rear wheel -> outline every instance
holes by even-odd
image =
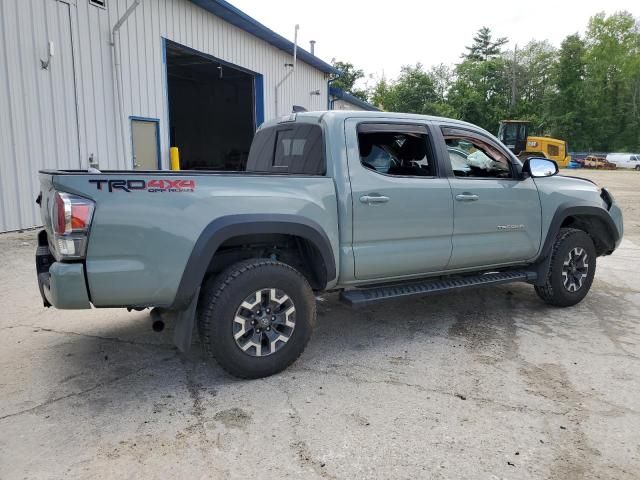
[[[259,378],[274,374],[286,368],[300,356],[309,340],[316,317],[315,300],[312,289],[304,276],[289,265],[268,259],[253,259],[235,264],[205,284],[204,291],[198,306],[198,325],[204,350],[210,356],[215,357],[219,364],[229,373],[240,378]]]
[[[545,284],[541,286],[536,286],[535,290],[539,297],[547,303],[552,305],[564,307],[577,304],[586,296],[592,284],[596,267],[596,251],[590,236],[582,230],[567,228],[560,230],[553,247],[550,267]]]

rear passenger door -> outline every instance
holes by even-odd
[[[453,204],[448,178],[442,177],[436,159],[431,132],[426,124],[360,121],[356,119],[348,119],[345,125],[347,140],[348,164],[352,194],[353,232],[353,249],[356,279],[369,280],[414,275],[443,270],[447,265],[451,252],[451,237],[453,229]]]
[[[454,215],[453,248],[449,269],[460,269],[523,262],[532,258],[537,254],[541,240],[541,206],[537,189],[533,178],[522,179],[509,153],[492,138],[477,131],[460,128],[441,127],[443,155],[449,160],[447,166],[450,171],[450,180],[454,203]]]

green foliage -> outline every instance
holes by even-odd
[[[492,131],[496,131],[498,123],[502,118],[509,107],[509,79],[505,72],[508,68],[508,63],[501,57],[484,60],[466,59],[456,67],[456,79],[451,87],[448,97],[448,101],[458,117]]]
[[[437,100],[436,86],[434,80],[431,75],[424,71],[423,66],[419,63],[414,66],[406,66],[402,67],[399,78],[394,82],[388,85],[386,94],[383,103],[385,109],[389,111],[405,112],[425,114],[433,113],[433,105]]]
[[[505,36],[493,41],[491,32],[488,27],[482,27],[473,38],[473,43],[471,47],[465,47],[468,52],[461,57],[470,61],[487,61],[497,56],[501,53],[501,47],[509,41]]]
[[[629,12],[619,12],[609,16],[600,13],[591,18],[584,39],[577,34],[568,35],[558,50],[546,41],[532,41],[520,49],[502,50],[507,38],[493,39],[491,31],[485,26],[478,31],[459,64],[452,68],[442,64],[426,70],[421,64],[403,67],[398,78],[393,81],[382,77],[368,92],[370,101],[384,110],[439,115],[467,120],[495,133],[500,120],[509,118],[530,120],[534,133],[549,135],[567,140],[572,150],[611,151],[640,151],[640,24]]]
[[[549,106],[548,114],[550,119],[551,128],[557,137],[567,139],[572,147],[582,149],[588,148],[587,131],[587,121],[588,117],[586,107],[585,88],[586,66],[586,43],[576,34],[569,36],[562,42],[558,57],[558,62],[554,66],[554,82],[557,90],[553,93],[553,100]]]
[[[356,82],[364,77],[364,73],[362,69],[358,69],[351,63],[347,62],[337,61],[335,59],[331,62],[334,67],[342,72],[338,78],[332,81],[332,86],[336,87],[361,99],[367,102],[368,92],[364,89],[359,89],[355,87]]]
[[[586,73],[584,85],[588,117],[588,142],[595,150],[621,150],[640,143],[640,124],[638,91],[640,86],[640,33],[637,22],[629,12],[621,12],[607,17],[602,13],[591,18],[586,35]]]

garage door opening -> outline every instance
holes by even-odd
[[[244,170],[256,124],[255,106],[256,76],[240,69],[172,42],[166,41],[166,54],[171,145],[180,148],[181,169]]]

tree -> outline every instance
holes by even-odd
[[[448,104],[458,117],[476,124],[490,131],[496,131],[499,122],[508,110],[510,97],[509,62],[502,57],[500,47],[509,41],[505,38],[498,38],[494,42],[490,29],[486,27],[482,27],[473,38],[473,43],[471,47],[466,47],[469,53],[461,55],[464,60],[455,67],[455,80],[448,91]]]
[[[372,100],[375,105],[388,111],[425,114],[432,114],[437,113],[438,94],[436,90],[436,83],[430,73],[426,72],[422,64],[418,63],[414,66],[403,66],[397,80],[389,83],[384,77],[373,87]]]
[[[632,149],[640,144],[640,118],[637,106],[637,95],[634,103],[634,92],[637,92],[640,75],[638,71],[640,51],[640,35],[638,25],[633,16],[627,12],[619,12],[607,17],[603,12],[590,19],[586,35],[586,61],[585,96],[587,100],[588,130],[588,146],[596,150],[604,151]]]
[[[586,138],[586,102],[584,88],[584,84],[586,73],[586,44],[577,33],[569,36],[562,42],[558,57],[558,62],[554,67],[554,78],[555,90],[549,110],[550,123],[554,136],[568,140],[574,148],[580,150],[588,148],[588,142]]]
[[[477,61],[487,61],[490,59],[499,55],[501,51],[501,47],[509,41],[506,37],[501,37],[493,41],[491,30],[487,27],[481,27],[473,38],[473,44],[469,47],[464,47],[469,51],[461,56],[466,60]]]
[[[509,109],[510,95],[510,81],[508,73],[509,64],[502,58],[497,57],[486,61],[465,60],[455,68],[456,79],[450,89],[448,96],[448,102],[451,107],[457,113],[457,117],[478,125],[490,131],[496,131],[500,120],[504,118]]]
[[[515,58],[510,53],[505,55],[505,59],[509,64],[509,74],[511,85],[510,118],[524,118],[532,122],[533,126],[538,126],[548,134],[548,111],[551,104],[554,90],[554,71],[557,61],[558,51],[547,41],[534,41],[528,43],[522,48],[515,51]]]
[[[451,68],[443,63],[432,67],[429,69],[429,74],[434,83],[435,90],[438,97],[438,101],[443,103],[446,102],[447,94],[454,77],[454,73]]]
[[[366,89],[360,89],[355,87],[356,82],[365,77],[363,69],[357,69],[352,63],[339,61],[334,59],[331,64],[337,69],[341,71],[341,75],[336,79],[332,81],[332,85],[365,101],[368,101],[368,95]]]
[[[387,80],[385,76],[382,76],[375,84],[369,93],[371,103],[377,107],[384,111],[391,111],[388,105],[390,94],[391,85]]]
[[[420,64],[403,67],[397,79],[381,78],[369,92],[372,103],[385,110],[440,115],[463,119],[495,132],[499,121],[506,118],[521,118],[530,121],[537,133],[548,134],[568,141],[573,150],[608,151],[640,151],[640,23],[629,12],[619,12],[609,16],[601,12],[590,19],[585,36],[569,35],[557,49],[546,41],[532,41],[517,51],[502,52],[501,48],[508,42],[506,38],[494,39],[489,28],[483,27],[477,32],[458,65],[452,67],[442,64],[426,69]]]

